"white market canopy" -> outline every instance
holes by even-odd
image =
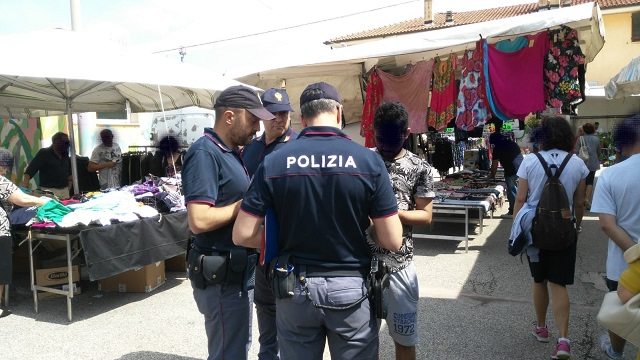
[[[67,111],[67,99],[71,101],[72,112],[124,112],[127,99],[133,112],[148,112],[161,111],[161,100],[166,110],[195,106],[212,109],[216,93],[229,86],[239,84],[239,82],[187,64],[173,62],[157,56],[127,52],[125,47],[110,41],[106,41],[86,33],[58,29],[0,36],[0,44],[11,53],[0,57],[0,117],[21,118],[63,113]],[[158,85],[162,95],[160,99]]]
[[[586,57],[586,62],[591,62],[604,45],[604,26],[600,9],[596,3],[578,5],[467,25],[454,26],[441,29],[387,38],[331,50],[318,54],[301,54],[297,59],[294,55],[281,58],[271,57],[271,64],[267,58],[259,64],[260,68],[250,69],[236,69],[234,77],[246,83],[264,88],[278,86],[284,79],[294,108],[299,110],[298,97],[305,86],[316,81],[325,81],[337,87],[344,101],[347,122],[357,122],[361,118],[363,102],[363,89],[361,81],[365,72],[375,65],[384,70],[400,68],[408,64],[430,59],[437,56],[447,56],[451,51],[460,55],[466,49],[472,49],[481,36],[491,43],[566,25],[577,30],[582,50]]]
[[[10,52],[0,58],[0,118],[10,118],[19,119],[66,113],[71,143],[71,158],[74,186],[77,192],[78,186],[73,125],[70,114],[74,112],[157,112],[194,106],[211,109],[218,93],[228,87],[240,84],[236,81],[187,64],[172,62],[162,58],[144,54],[136,54],[129,52],[121,45],[98,38],[90,34],[59,29],[0,36],[0,44]]]

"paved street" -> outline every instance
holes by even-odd
[[[534,314],[531,298],[531,281],[526,263],[507,254],[506,245],[511,220],[495,218],[486,220],[482,235],[474,234],[469,244],[469,253],[464,253],[464,243],[454,241],[416,240],[415,256],[420,282],[420,327],[421,342],[418,348],[418,359],[548,359],[558,333],[550,310],[549,327],[553,343],[537,343],[529,331]],[[182,273],[168,272],[165,285],[148,294],[124,294],[98,292],[96,284],[83,284],[83,293],[73,300],[74,322],[68,323],[66,319],[66,302],[62,298],[42,300],[39,314],[34,313],[26,275],[18,273],[11,294],[11,302],[14,315],[0,320],[0,357],[6,359],[201,359],[206,357],[206,340],[202,317],[197,311],[188,282]],[[606,359],[597,346],[601,330],[595,319],[605,288],[602,278],[605,269],[606,239],[598,226],[597,217],[587,212],[579,242],[575,285],[569,287],[571,302],[570,334],[573,359]],[[384,324],[381,329],[380,359],[393,359],[393,345]],[[463,234],[461,225],[435,223],[434,232]],[[635,359],[637,349],[627,345],[624,359]],[[250,358],[257,359],[257,341],[253,341]],[[253,339],[258,340],[254,317]],[[324,358],[331,359],[326,350]]]

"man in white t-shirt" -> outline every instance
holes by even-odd
[[[121,186],[121,176],[122,168],[121,159],[122,153],[119,145],[113,141],[114,136],[110,129],[105,129],[100,132],[101,144],[95,147],[93,151],[87,167],[88,171],[93,172],[97,171],[101,189],[118,188]]]
[[[617,147],[620,148],[623,156],[629,156],[626,160],[603,170],[598,179],[593,197],[591,212],[598,213],[601,228],[609,238],[606,266],[606,276],[607,286],[610,291],[616,291],[621,273],[628,267],[623,255],[626,250],[637,243],[640,233],[640,212],[636,209],[640,201],[640,193],[637,185],[640,166],[640,149],[640,116],[634,116],[617,125],[614,134],[614,141]],[[625,344],[625,340],[610,332],[608,338],[603,336],[601,340],[601,346],[610,359],[621,359]]]

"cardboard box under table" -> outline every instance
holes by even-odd
[[[144,293],[152,291],[164,283],[166,279],[165,274],[165,264],[163,260],[140,268],[131,270],[103,279],[99,281],[98,289],[101,291],[126,293],[137,292],[142,292]]]
[[[71,273],[68,272],[68,268],[65,266],[61,267],[36,269],[35,274],[35,284],[39,286],[45,286],[51,289],[59,290],[62,292],[68,292],[70,280],[73,284],[74,295],[79,294],[80,288],[77,283],[80,279],[78,265],[73,265]],[[43,291],[39,291],[37,295],[38,299],[42,299],[61,296],[67,294],[56,293],[58,292]]]

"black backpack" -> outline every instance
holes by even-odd
[[[536,211],[531,230],[533,245],[541,249],[556,251],[563,250],[574,244],[577,238],[577,234],[574,217],[571,209],[569,200],[565,188],[559,178],[566,165],[572,156],[572,154],[567,154],[560,167],[552,175],[550,168],[540,154],[535,153],[542,165],[547,176]]]

